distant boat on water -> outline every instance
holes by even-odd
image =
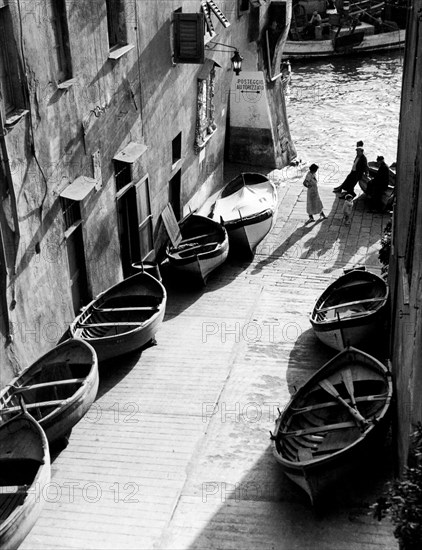
[[[319,24],[310,24],[312,14],[315,9],[315,2],[307,1],[294,6],[290,33],[283,52],[283,56],[292,60],[299,59],[315,59],[327,57],[360,54],[392,50],[404,47],[406,32],[395,20],[385,20],[385,14],[392,14],[391,10],[387,12],[385,8],[385,2],[373,0],[362,0],[360,1],[335,3],[343,5],[338,12],[336,8],[331,10],[326,9],[324,0],[318,10],[320,19]],[[403,18],[399,17],[400,23]]]

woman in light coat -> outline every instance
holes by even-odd
[[[319,214],[321,219],[327,219],[323,211],[323,206],[319,195],[317,182],[316,173],[319,167],[315,164],[312,164],[309,168],[309,170],[304,180],[303,184],[307,189],[307,212],[309,217],[306,223],[314,221],[313,214]]]

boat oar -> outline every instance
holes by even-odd
[[[336,313],[339,325],[339,329],[340,331],[343,348],[346,349],[346,344],[343,331],[341,324],[341,321],[339,312],[337,309]]]
[[[333,385],[329,380],[326,379],[321,381],[317,384],[328,393],[334,397],[345,407],[346,407],[350,414],[362,425],[366,425],[368,422],[357,410],[352,407],[340,396],[338,392]]]
[[[345,371],[342,371],[342,376],[343,382],[350,397],[353,406],[356,410],[356,402],[354,393],[354,389],[353,378],[352,373],[350,369],[346,369]]]

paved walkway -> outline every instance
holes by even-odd
[[[368,514],[368,505],[376,499],[389,472],[389,460],[337,491],[325,511],[313,512],[304,494],[284,477],[272,454],[269,437],[278,408],[284,407],[292,392],[334,353],[315,340],[307,317],[318,294],[347,267],[360,262],[379,272],[377,256],[382,229],[389,218],[367,213],[363,198],[358,198],[351,227],[341,225],[341,203],[326,185],[320,189],[328,220],[305,226],[306,191],[301,184],[305,173],[286,179],[286,170],[271,173],[279,188],[280,204],[276,225],[259,249],[252,264],[229,261],[210,277],[207,288],[182,290],[180,282],[167,283],[169,294],[166,318],[157,335],[158,344],[128,358],[118,359],[102,369],[99,397],[87,416],[74,428],[68,447],[55,458],[51,486],[39,488],[39,497],[45,500],[44,512],[21,548],[28,549],[73,548],[194,549],[368,550],[397,548],[389,522],[379,523]]]

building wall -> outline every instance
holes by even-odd
[[[406,465],[409,447],[409,437],[415,424],[422,421],[422,247],[422,99],[421,95],[422,83],[422,45],[420,33],[420,11],[422,7],[422,0],[415,0],[410,8],[406,41],[400,121],[396,191],[396,202],[394,210],[392,252],[389,274],[392,297],[392,323],[391,352],[397,399],[397,447],[400,470]]]
[[[199,206],[223,181],[225,135],[232,73],[229,53],[207,51],[205,56],[217,62],[214,103],[217,130],[199,153],[194,149],[197,97],[197,78],[203,65],[173,63],[172,17],[175,9],[196,13],[201,9],[199,0],[126,0],[124,20],[128,43],[135,47],[117,60],[109,59],[106,0],[65,0],[72,65],[72,85],[65,89],[58,88],[59,76],[54,48],[53,16],[50,0],[31,3],[10,0],[8,8],[12,17],[16,56],[23,68],[22,82],[26,97],[21,106],[28,110],[16,123],[7,127],[1,150],[4,176],[0,182],[0,218],[6,258],[1,270],[6,286],[0,302],[2,311],[0,348],[4,350],[0,367],[0,387],[19,371],[56,344],[74,316],[71,293],[66,234],[59,194],[79,176],[97,177],[97,185],[80,204],[89,294],[93,296],[122,279],[122,272],[113,157],[131,141],[147,146],[147,150],[132,165],[134,182],[148,174],[156,251],[160,250],[165,238],[160,215],[169,198],[169,180],[181,169],[181,206],[184,213]],[[249,40],[249,13],[238,15],[237,0],[216,1],[231,23],[227,29],[214,19],[217,35],[215,41],[236,45],[245,56],[246,68],[256,68],[258,61],[257,44]],[[180,131],[182,135],[182,158],[174,167],[172,163],[172,140]],[[92,155],[99,152],[100,176],[94,171]]]

